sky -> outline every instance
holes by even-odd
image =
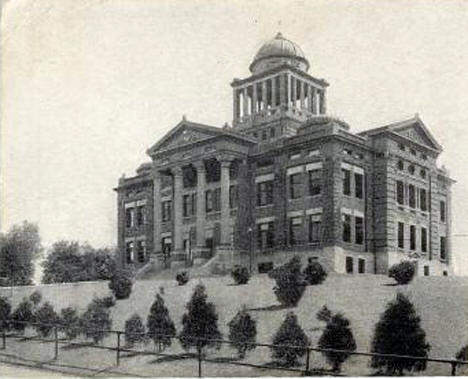
[[[311,65],[310,75],[328,80],[328,113],[349,122],[353,133],[419,115],[444,149],[439,161],[457,182],[453,188],[453,245],[459,274],[468,274],[468,220],[464,217],[468,212],[468,111],[468,1],[344,0],[285,1],[183,0],[11,0],[2,2],[1,39],[1,159],[0,228],[5,231],[13,224],[26,220],[38,223],[44,244],[48,245],[60,239],[87,241],[97,247],[116,245],[116,195],[113,189],[122,173],[131,176],[140,163],[148,161],[145,151],[185,116],[190,120],[219,126],[232,121],[232,79],[249,77],[248,67],[258,49],[278,32],[300,45]]]

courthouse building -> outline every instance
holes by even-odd
[[[251,75],[244,79],[234,79],[231,84],[233,95],[233,126],[214,127],[183,119],[166,135],[146,151],[152,161],[139,166],[134,177],[121,178],[116,189],[118,196],[118,243],[122,265],[136,270],[153,265],[179,266],[206,265],[214,269],[228,269],[235,264],[242,264],[256,271],[264,272],[298,254],[304,262],[309,258],[318,259],[328,270],[343,273],[386,273],[391,264],[408,259],[416,262],[418,275],[449,275],[453,273],[451,243],[451,180],[446,169],[437,167],[436,162],[442,150],[419,116],[359,133],[351,133],[348,123],[327,115],[327,82],[309,74],[309,62],[298,45],[279,34],[260,48],[249,67]]]

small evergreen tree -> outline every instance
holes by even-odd
[[[376,353],[404,355],[419,357],[427,357],[431,346],[426,342],[424,330],[420,327],[420,319],[417,315],[413,305],[405,295],[398,293],[395,301],[390,302],[376,325],[372,345],[372,351]],[[372,357],[371,366],[375,368],[386,368],[386,373],[392,375],[396,373],[402,375],[404,370],[413,371],[421,371],[426,369],[426,361],[422,360],[413,360],[393,358],[388,358],[375,356]]]
[[[72,307],[68,307],[61,310],[60,315],[60,326],[59,330],[65,334],[67,338],[71,340],[76,338],[81,332],[80,323],[80,318],[77,309]]]
[[[122,270],[117,270],[111,278],[109,283],[109,287],[112,292],[117,300],[125,299],[129,297],[131,293],[132,289],[132,281],[130,273],[126,271]]]
[[[176,274],[176,280],[178,283],[178,285],[182,286],[188,283],[189,279],[189,275],[187,271],[181,271]]]
[[[9,321],[11,317],[11,307],[10,303],[7,298],[3,297],[0,297],[0,332],[7,331],[10,329],[10,321]]]
[[[103,297],[102,298],[96,297],[91,301],[98,306],[101,306],[105,308],[110,308],[114,306],[115,306],[116,302],[115,298],[111,295]]]
[[[356,344],[350,326],[349,320],[340,314],[336,314],[331,316],[328,320],[325,330],[319,340],[319,347],[325,349],[330,349],[352,351],[356,351]],[[338,352],[326,351],[321,353],[325,355],[334,372],[339,372],[342,364],[351,354]]]
[[[309,260],[309,262],[303,273],[306,284],[313,285],[321,284],[326,278],[328,274],[327,273],[319,262],[314,260]]]
[[[413,278],[415,274],[415,264],[409,261],[402,261],[401,263],[395,264],[391,267],[390,267],[388,276],[395,279],[398,284],[408,284]]]
[[[158,345],[160,351],[161,351],[170,346],[172,342],[172,337],[176,337],[176,329],[174,324],[165,305],[164,300],[160,294],[156,294],[156,298],[151,307],[147,320],[148,337],[153,340],[155,346]]]
[[[319,321],[329,322],[332,316],[332,312],[324,305],[317,313],[316,316]]]
[[[295,256],[289,262],[269,272],[269,277],[275,280],[276,284],[273,290],[278,300],[282,305],[289,306],[296,306],[301,298],[305,290],[305,285],[301,271],[301,263],[299,257]]]
[[[298,323],[297,317],[293,312],[289,312],[273,338],[273,344],[277,346],[271,347],[273,359],[274,359],[284,367],[289,367],[297,364],[297,359],[305,355],[307,346],[309,345],[309,340],[302,328]],[[289,346],[295,346],[293,347],[287,347]]]
[[[35,319],[36,325],[34,325],[35,330],[37,331],[39,335],[45,338],[49,336],[54,327],[59,324],[59,317],[50,303],[46,302],[40,307],[36,310],[34,315]]]
[[[96,344],[100,342],[109,334],[109,330],[112,326],[112,320],[110,316],[110,310],[92,301],[88,306],[86,310],[81,317],[80,322],[80,327],[82,331],[86,338],[92,338],[94,343]]]
[[[141,342],[145,342],[146,338],[145,331],[145,327],[141,318],[138,314],[134,313],[125,323],[125,342],[127,346],[131,348],[136,344]]]
[[[183,328],[180,334],[180,341],[183,348],[187,350],[195,346],[199,351],[205,347],[215,347],[219,348],[219,343],[210,340],[222,339],[222,335],[218,328],[218,316],[215,309],[215,305],[211,302],[207,302],[207,297],[204,285],[198,284],[195,289],[191,299],[186,305],[187,311],[182,318],[182,322]]]
[[[30,301],[32,302],[35,307],[37,307],[42,300],[42,295],[40,291],[39,290],[35,290],[29,297]]]
[[[253,344],[256,340],[257,329],[256,328],[256,322],[249,314],[244,306],[234,317],[228,324],[229,328],[229,339],[234,347],[238,350],[239,358],[244,358],[247,351],[256,348]]]
[[[12,315],[12,329],[20,333],[24,333],[26,327],[31,326],[30,323],[34,322],[33,303],[29,299],[25,297],[15,310]]]
[[[235,282],[236,284],[240,285],[247,284],[250,278],[250,273],[246,266],[235,265],[231,272],[231,276]]]

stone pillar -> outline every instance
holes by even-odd
[[[262,96],[263,110],[267,109],[268,102],[267,95],[267,82],[265,79],[262,83]]]
[[[311,103],[312,114],[316,115],[317,113],[317,103],[316,94],[317,96],[316,89],[314,88],[312,88]]]
[[[161,196],[160,192],[161,184],[161,175],[158,170],[155,169],[153,172],[153,253],[159,253],[162,251],[161,240],[161,221],[162,216],[161,211]]]
[[[231,161],[227,159],[220,160],[221,172],[221,223],[221,237],[220,241],[221,245],[228,245],[231,243],[230,234],[230,218],[229,195],[229,189],[230,185],[229,170]]]
[[[287,76],[286,94],[286,104],[287,109],[290,109],[291,107],[290,101],[291,97],[291,76],[290,74],[286,74]]]
[[[272,77],[274,78],[271,78],[271,106],[272,108],[276,107],[276,77]]]
[[[233,124],[237,123],[238,120],[240,116],[239,107],[239,93],[237,89],[235,87],[233,90]]]
[[[304,101],[305,95],[305,91],[304,86],[305,88],[305,83],[302,81],[299,82],[300,86],[300,105],[301,109],[304,109],[305,102]]]
[[[319,92],[320,98],[320,114],[326,114],[326,102],[325,91],[324,89]]]
[[[173,237],[174,251],[176,254],[183,253],[183,243],[182,228],[183,224],[182,205],[182,196],[183,178],[182,167],[177,167],[172,170],[173,172],[173,233]]]
[[[253,114],[257,113],[257,109],[260,107],[257,107],[258,101],[257,87],[257,83],[254,83],[253,85],[253,89],[252,106],[252,114]]]
[[[308,99],[307,103],[307,107],[308,111],[312,112],[312,93],[313,89],[311,85],[309,83],[307,86],[307,99]]]
[[[196,245],[201,248],[205,247],[205,217],[206,213],[205,202],[205,196],[206,174],[205,167],[203,162],[199,162],[196,166],[197,172],[197,195],[196,218]]]
[[[248,104],[247,91],[247,87],[245,87],[242,89],[243,101],[243,117],[246,117],[248,114]]]
[[[294,77],[292,77],[291,80],[291,106],[294,107],[296,106],[297,92],[297,79]]]
[[[279,82],[280,86],[279,90],[280,92],[280,106],[285,106],[287,103],[287,93],[286,88],[287,82],[286,75],[282,74],[281,74],[279,78],[280,78]]]

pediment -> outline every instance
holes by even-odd
[[[392,131],[397,134],[406,138],[407,139],[419,144],[430,148],[436,150],[441,150],[441,147],[430,133],[421,120],[418,119],[413,123],[406,125],[395,127]]]

